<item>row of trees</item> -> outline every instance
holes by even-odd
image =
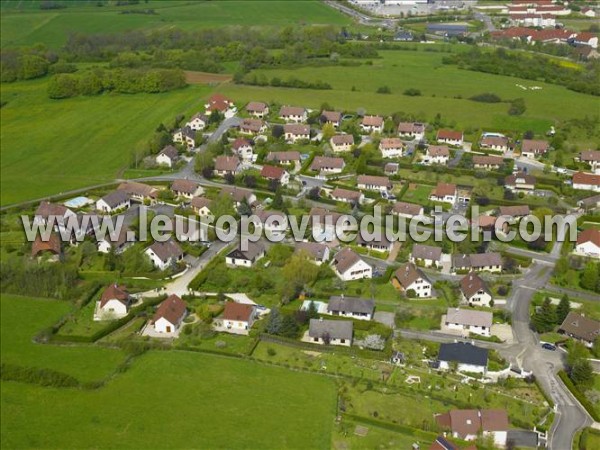
[[[600,76],[600,62],[596,61],[587,64],[585,70],[575,69],[563,66],[543,56],[533,56],[509,52],[502,48],[491,51],[482,50],[475,46],[472,50],[462,53],[456,53],[441,60],[445,64],[455,64],[462,68],[470,70],[516,77],[533,80],[539,80],[564,86],[571,90],[593,95],[600,95],[600,84],[596,82]]]
[[[109,91],[121,93],[159,93],[181,88],[186,86],[184,72],[178,69],[151,69],[147,70],[125,69],[106,70],[102,69],[95,69],[79,73],[71,74],[56,74],[50,80],[47,91],[49,97],[53,99],[60,99],[83,95],[97,95]]]

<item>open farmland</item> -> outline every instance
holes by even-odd
[[[2,142],[1,201],[3,205],[114,180],[120,170],[128,165],[135,150],[143,148],[160,122],[171,123],[177,114],[197,112],[201,106],[201,100],[209,91],[209,87],[197,85],[180,90],[161,94],[105,95],[94,97],[80,97],[56,101],[48,98],[46,94],[47,79],[2,85],[2,101],[7,103],[1,109],[2,127],[0,137]],[[28,182],[21,183],[25,175]]]
[[[70,32],[105,33],[144,29],[166,29],[175,27],[186,30],[232,25],[261,26],[278,26],[308,24],[325,24],[342,25],[350,23],[350,19],[318,1],[304,1],[274,0],[254,1],[236,0],[216,2],[210,1],[189,2],[177,1],[160,1],[142,2],[138,5],[96,7],[93,2],[82,1],[66,2],[68,7],[60,10],[42,11],[38,8],[41,2],[24,2],[20,0],[2,1],[2,15],[0,23],[2,30],[1,46],[33,45],[42,42],[49,47],[60,46],[64,44]],[[153,9],[155,14],[122,14],[121,10],[140,10]]]
[[[322,376],[300,373],[241,360],[201,354],[172,352],[150,352],[134,362],[133,367],[100,389],[89,391],[47,388],[11,382],[2,382],[1,432],[3,448],[89,448],[92,435],[94,448],[113,448],[117,437],[121,448],[255,448],[272,449],[295,448],[329,448],[334,424],[336,390],[332,380]]]
[[[125,353],[119,350],[92,346],[61,346],[36,344],[32,340],[35,335],[57,322],[60,318],[71,311],[72,307],[68,302],[55,300],[41,299],[2,294],[0,302],[1,308],[1,363],[39,369],[49,369],[70,375],[81,381],[95,381],[109,375],[125,359]]]
[[[572,92],[561,86],[504,76],[462,70],[453,65],[442,65],[442,58],[450,53],[425,51],[427,47],[419,46],[419,51],[379,51],[381,58],[373,59],[371,65],[364,61],[358,66],[333,66],[259,70],[252,72],[259,77],[263,75],[268,80],[276,76],[284,80],[294,77],[307,82],[324,81],[332,86],[333,90],[315,90],[231,85],[223,86],[223,91],[237,100],[258,99],[318,108],[324,101],[339,109],[355,110],[363,106],[370,113],[389,114],[398,111],[414,114],[431,121],[438,112],[443,120],[460,128],[482,128],[496,130],[534,131],[543,134],[555,121],[598,114],[598,99],[594,96]],[[523,116],[508,116],[508,103],[479,103],[467,99],[471,96],[485,92],[494,93],[505,101],[520,97],[524,98],[527,109]],[[422,96],[407,96],[402,93],[409,88],[419,89]],[[388,85],[392,94],[376,94],[377,88]],[[439,47],[453,52],[464,50],[461,45]],[[528,87],[539,86],[539,90],[522,90],[517,84]]]

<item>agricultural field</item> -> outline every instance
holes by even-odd
[[[32,340],[35,335],[54,324],[62,317],[72,311],[72,307],[68,302],[55,300],[33,298],[2,294],[0,301],[1,311],[1,362],[7,364],[58,371],[72,376],[83,382],[96,381],[107,376],[115,370],[118,365],[124,361],[126,354],[120,350],[95,346],[61,346],[36,344]]]
[[[414,114],[431,121],[438,112],[443,120],[462,129],[480,129],[506,131],[522,131],[531,130],[544,134],[555,121],[597,114],[597,101],[595,97],[570,91],[560,86],[510,77],[463,70],[451,65],[442,65],[442,58],[451,52],[462,51],[466,47],[456,46],[435,47],[444,51],[425,51],[428,47],[418,46],[418,51],[396,50],[379,51],[381,58],[374,58],[371,65],[362,60],[359,66],[334,66],[255,70],[252,74],[269,78],[278,77],[283,80],[293,77],[309,82],[319,81],[329,83],[333,90],[317,90],[231,85],[224,85],[221,90],[237,100],[261,99],[265,101],[308,106],[316,109],[325,101],[337,109],[355,110],[362,107],[369,113],[389,114],[398,111]],[[490,91],[505,101],[520,97],[524,98],[528,110],[521,116],[508,116],[508,103],[480,103],[468,100],[470,96]],[[409,88],[419,89],[422,96],[407,96],[402,93]],[[388,86],[392,94],[377,94],[376,90],[383,86]],[[522,90],[517,84],[529,87],[538,86],[542,88],[538,90]]]
[[[33,45],[41,42],[50,47],[59,47],[65,43],[69,33],[74,32],[97,33],[107,33],[146,29],[167,29],[176,28],[190,30],[230,25],[249,26],[277,26],[309,24],[322,24],[345,25],[350,23],[350,19],[325,5],[317,1],[265,0],[248,2],[243,0],[232,0],[224,2],[203,1],[197,2],[159,0],[119,7],[106,5],[100,8],[95,6],[95,2],[80,1],[58,2],[68,4],[67,8],[58,10],[42,11],[38,8],[41,1],[10,0],[2,2],[2,16],[0,22],[2,29],[1,47]],[[142,10],[153,9],[155,14],[124,14],[120,11]]]
[[[143,149],[157,126],[162,122],[171,123],[178,114],[191,115],[201,108],[201,99],[207,96],[209,87],[196,85],[180,90],[161,94],[107,95],[59,100],[50,100],[46,94],[47,78],[33,81],[2,84],[2,102],[1,117],[2,165],[0,171],[1,194],[0,203],[4,205],[114,180],[130,162],[132,153],[138,149]],[[25,175],[28,183],[21,183]]]

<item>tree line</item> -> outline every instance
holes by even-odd
[[[71,74],[65,73],[55,75],[50,79],[47,90],[48,96],[53,99],[60,99],[84,95],[88,96],[100,94],[104,92],[114,92],[131,94],[136,93],[158,93],[186,87],[186,83],[183,71],[179,69],[116,69],[112,70],[102,69],[92,69]]]
[[[563,66],[543,56],[531,55],[523,55],[500,48],[493,51],[482,51],[479,47],[475,47],[467,52],[454,54],[443,58],[442,63],[457,65],[459,68],[487,73],[509,76],[561,85],[573,91],[600,96],[600,85],[597,81],[600,77],[600,62],[594,61],[586,64],[585,70],[575,69]]]

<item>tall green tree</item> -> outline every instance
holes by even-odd
[[[539,309],[534,315],[532,319],[533,326],[538,333],[542,333],[550,331],[554,328],[556,321],[556,313],[551,303],[550,298],[546,297],[543,303]]]
[[[561,299],[556,309],[556,324],[560,324],[564,321],[571,309],[570,304],[569,298],[567,294],[564,294]]]

